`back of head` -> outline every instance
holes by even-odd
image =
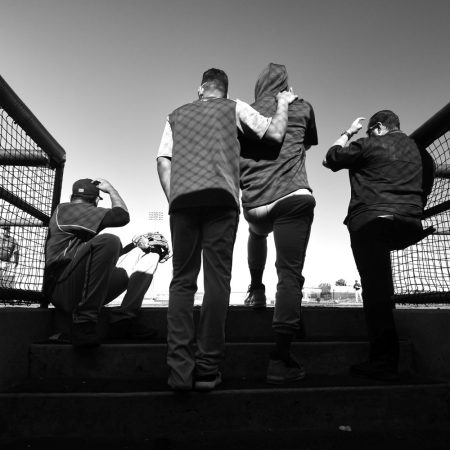
[[[99,198],[99,191],[98,187],[94,184],[92,179],[86,178],[88,179],[82,179],[78,180],[73,184],[72,188],[72,192],[71,201],[76,200],[83,201],[89,203],[95,203],[96,199]]]
[[[211,68],[204,72],[202,77],[201,84],[205,91],[210,90],[217,90],[221,92],[225,98],[228,93],[228,77],[226,73],[221,69]]]
[[[264,95],[268,93],[275,95],[279,93],[288,89],[288,76],[286,68],[284,65],[273,63],[269,63],[263,70],[258,77],[255,87],[255,101],[257,101]]]
[[[369,130],[374,127],[377,123],[381,123],[383,125],[389,130],[400,130],[400,124],[399,117],[395,113],[390,110],[381,110],[376,113],[370,118],[367,127],[368,131]]]

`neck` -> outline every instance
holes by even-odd
[[[205,90],[202,95],[201,98],[201,100],[205,99],[218,98],[224,98],[224,96],[222,92],[218,90]]]

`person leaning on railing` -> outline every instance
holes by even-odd
[[[393,312],[393,302],[391,297],[394,293],[390,255],[391,250],[404,248],[417,242],[434,230],[423,230],[421,220],[427,196],[432,188],[434,167],[433,160],[426,150],[418,147],[415,142],[400,130],[400,122],[398,116],[390,110],[382,110],[373,115],[368,122],[367,137],[356,140],[346,145],[351,138],[361,130],[364,118],[359,117],[341,135],[327,152],[323,165],[333,171],[344,169],[350,170],[351,198],[345,223],[349,230],[352,250],[361,280],[363,304],[368,331],[370,350],[368,361],[351,366],[351,372],[355,375],[386,380],[398,378],[399,343]]]

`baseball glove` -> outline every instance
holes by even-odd
[[[168,260],[171,256],[170,248],[168,242],[162,234],[158,232],[149,232],[143,234],[137,235],[133,237],[132,241],[135,246],[139,248],[146,253],[155,253],[159,254],[159,262],[163,263]]]

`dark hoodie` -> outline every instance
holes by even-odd
[[[314,112],[312,106],[302,98],[293,102],[289,107],[289,113],[287,133],[281,148],[266,144],[262,141],[252,140],[241,136],[240,178],[242,193],[242,206],[247,209],[270,203],[301,188],[306,188],[312,191],[308,183],[305,165],[305,146],[317,145],[318,141]],[[288,75],[284,65],[270,63],[260,74],[255,87],[255,101],[252,105],[256,110],[267,117],[271,117],[275,114],[277,107],[276,95],[280,92],[288,89]]]

